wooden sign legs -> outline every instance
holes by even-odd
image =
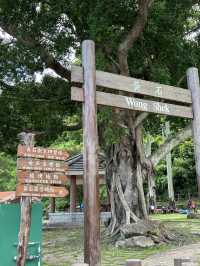
[[[83,83],[84,91],[83,118],[84,138],[84,207],[84,262],[89,264],[91,266],[100,266],[100,224],[99,201],[99,193],[98,166],[98,153],[97,149],[98,145],[97,120],[96,113],[96,77],[95,54],[95,45],[93,41],[87,40],[83,42],[82,47],[83,76],[84,84]]]
[[[20,226],[18,240],[18,253],[16,266],[25,266],[26,261],[27,251],[29,239],[31,223],[31,197],[23,197],[22,195],[21,200],[21,211]],[[25,145],[30,146],[34,146],[34,135],[30,133],[26,134],[27,133],[23,133],[19,134],[21,140]]]
[[[193,136],[195,157],[196,169],[198,188],[198,194],[200,198],[200,89],[199,80],[198,69],[193,67],[187,70],[187,78],[188,86],[191,92],[192,98],[193,118]]]

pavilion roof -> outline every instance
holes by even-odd
[[[66,161],[68,166],[68,175],[83,175],[84,170],[83,161],[83,154],[81,153],[71,157]],[[99,162],[99,174],[101,175],[105,175],[105,169],[106,165],[105,156],[101,153],[100,152],[98,156]]]
[[[0,192],[0,203],[12,202],[18,200],[16,196],[16,195],[15,191],[2,191],[4,192]]]

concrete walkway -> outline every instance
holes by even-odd
[[[174,266],[174,258],[191,258],[194,263],[195,261],[195,264],[190,264],[193,265],[200,265],[200,243],[196,243],[198,244],[193,244],[185,246],[180,247],[167,252],[164,252],[159,254],[153,255],[144,260],[143,265],[144,266]]]

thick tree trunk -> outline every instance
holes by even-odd
[[[121,140],[120,144],[114,144],[109,150],[108,158],[110,158],[107,167],[107,174],[106,172],[108,187],[110,192],[111,206],[111,221],[109,227],[110,231],[112,234],[118,231],[122,226],[137,222],[141,219],[148,219],[147,211],[143,186],[144,175],[147,173],[146,168],[143,172],[144,165],[141,159],[140,152],[136,143],[136,138],[137,134],[131,134],[126,136]]]
[[[109,149],[108,156],[109,160],[107,166],[107,173],[106,173],[108,188],[110,193],[111,207],[111,218],[108,227],[109,232],[115,242],[116,247],[150,247],[157,244],[168,242],[174,240],[174,236],[169,233],[162,224],[148,219],[148,214],[145,199],[143,184],[145,179],[148,184],[148,180],[152,177],[152,166],[146,158],[142,154],[142,144],[140,140],[142,139],[141,130],[135,134],[131,134],[126,136],[121,139],[120,144],[115,144]]]

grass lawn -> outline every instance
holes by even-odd
[[[43,251],[43,266],[71,266],[75,262],[80,261],[83,257],[83,228],[74,229],[62,229],[44,232]],[[176,246],[174,245],[163,245],[150,248],[141,249],[137,248],[129,248],[124,249],[120,248],[116,248],[110,243],[110,239],[106,235],[103,227],[101,236],[102,238],[101,244],[102,266],[110,265],[114,266],[123,265],[126,260],[132,258],[138,258],[143,259],[153,254],[168,250]],[[155,215],[151,216],[151,219],[163,221],[167,226],[180,232],[184,232],[187,236],[182,243],[192,243],[200,240],[200,236],[196,237],[191,233],[200,231],[200,220],[187,220],[186,215],[176,214],[162,214],[160,215]]]

